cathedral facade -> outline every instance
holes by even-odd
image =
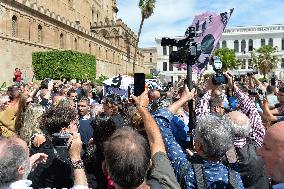
[[[137,37],[125,23],[121,19],[117,19],[117,14],[118,9],[115,0],[0,0],[0,7],[0,82],[5,81],[11,83],[13,76],[13,72],[16,67],[22,69],[23,77],[29,81],[33,78],[32,59],[32,52],[59,50],[71,50],[95,55],[97,60],[97,75],[113,76],[119,74],[131,73],[134,60],[135,46]],[[136,72],[145,72],[142,52],[138,51],[135,63]]]

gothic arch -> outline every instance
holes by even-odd
[[[119,36],[119,33],[117,29],[113,28],[111,31],[111,35],[112,37],[116,37]]]
[[[99,32],[99,36],[100,35],[105,38],[111,37],[110,36],[109,32],[105,29],[101,29]]]

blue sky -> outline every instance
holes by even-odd
[[[227,27],[241,26],[258,25],[280,24],[284,24],[284,0],[210,0],[157,0],[155,12],[149,19],[145,20],[139,45],[141,47],[151,47],[155,46],[155,37],[166,37],[183,36],[185,30],[192,22],[195,15],[206,11],[221,12],[227,11],[231,8],[235,9]],[[139,0],[117,0],[119,12],[118,13],[118,18],[122,18],[125,23],[136,33],[137,33],[141,18],[138,6]]]

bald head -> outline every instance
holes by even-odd
[[[234,135],[237,137],[247,137],[249,134],[251,128],[250,125],[249,118],[244,114],[238,111],[232,111],[226,115],[233,123],[233,127]]]
[[[284,139],[283,135],[284,131],[284,121],[281,122],[278,122],[272,126],[268,128],[267,133],[266,131],[266,135],[273,139],[275,142],[275,144],[282,146],[284,150]]]
[[[264,142],[262,146],[258,151],[258,155],[261,156],[261,157],[264,162],[264,166],[266,174],[272,178],[275,182],[284,182],[284,140],[283,136],[284,130],[284,122],[279,122],[268,128],[268,130],[267,130],[264,138]]]
[[[161,96],[160,92],[157,90],[150,90],[149,93],[149,100],[152,101],[160,98]]]

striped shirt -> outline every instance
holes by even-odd
[[[253,140],[260,146],[262,146],[263,140],[265,133],[265,129],[263,125],[261,117],[257,110],[257,108],[254,102],[250,99],[248,95],[244,94],[238,87],[235,87],[235,97],[238,99],[239,105],[241,112],[248,116],[250,122],[251,128],[249,135],[249,138],[236,138],[234,139],[234,143],[235,147],[241,148],[242,147],[246,144],[247,139],[252,140]],[[208,91],[202,98],[196,110],[196,113],[197,117],[198,117],[210,112],[209,101],[211,97],[212,91]]]

